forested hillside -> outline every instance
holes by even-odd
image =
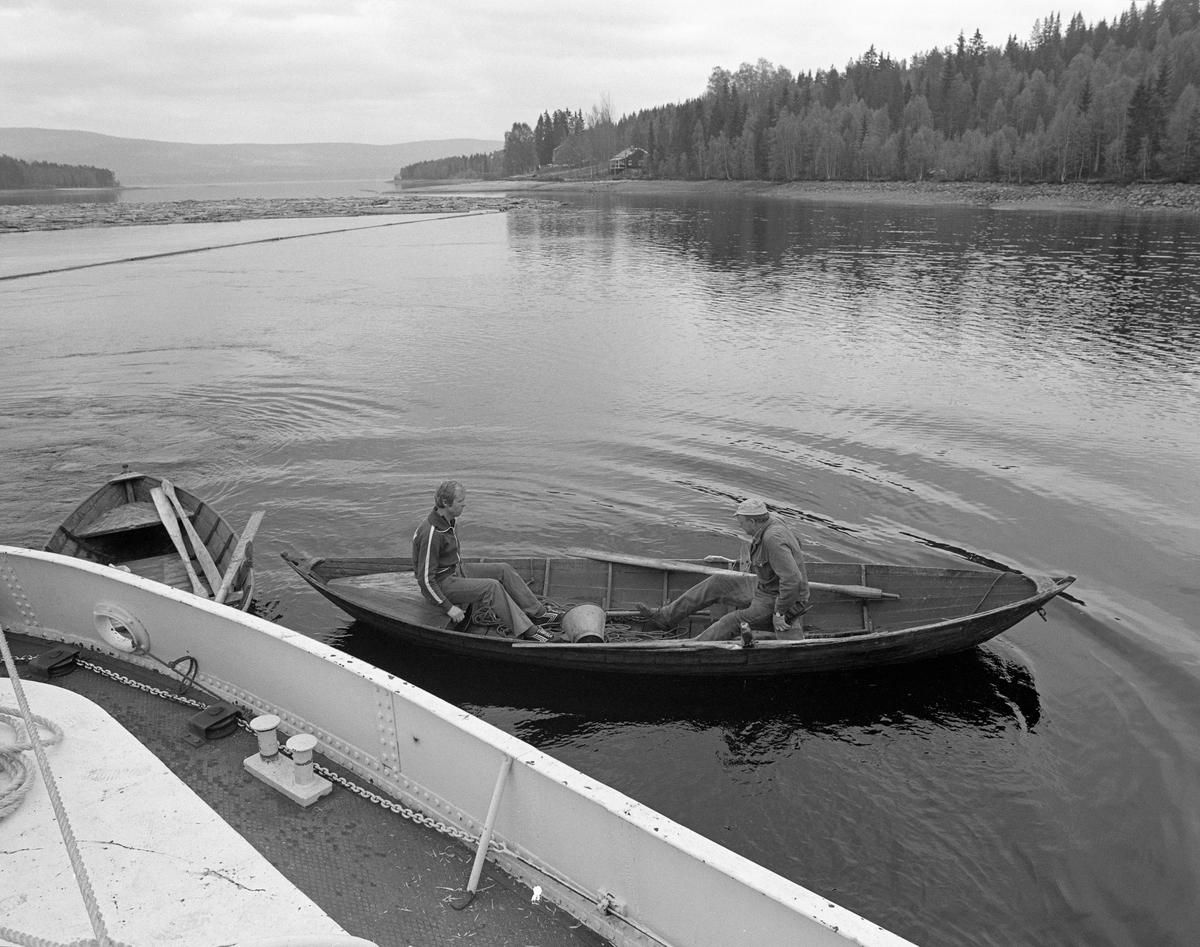
[[[583,134],[589,127],[600,128],[599,111],[595,109],[597,118],[589,125],[580,110],[575,112],[556,110],[552,116],[548,112],[537,120],[536,130],[522,123],[514,124],[512,131],[505,134],[504,148],[491,154],[476,154],[415,163],[401,168],[400,180],[441,180],[457,178],[488,179],[493,177],[519,175],[553,162],[555,148],[570,136]],[[602,147],[598,136],[593,135],[586,138],[591,147]],[[611,127],[611,120],[606,111],[603,116]],[[608,152],[602,156],[606,161]]]
[[[503,161],[503,151],[488,153],[480,153],[421,161],[404,166],[396,177],[401,180],[446,180],[458,178],[477,179],[489,179],[498,177],[501,172]]]
[[[1200,181],[1200,0],[1148,0],[1141,9],[1135,4],[1112,20],[1089,25],[1076,13],[1064,28],[1058,13],[1037,22],[1027,42],[1010,35],[1002,47],[988,44],[977,29],[969,39],[961,33],[954,45],[897,61],[873,47],[845,68],[795,74],[763,60],[731,72],[715,68],[701,97],[642,111],[613,121],[606,108],[594,108],[582,127],[568,128],[547,113],[537,120],[537,131],[520,122],[506,135],[507,173],[532,172],[552,152],[559,163],[599,166],[622,147],[637,146],[648,151],[647,174],[654,177],[791,180],[980,180],[1003,181],[1149,180]]]
[[[0,189],[114,187],[119,183],[111,170],[88,166],[67,165],[40,161],[29,162],[0,154]]]

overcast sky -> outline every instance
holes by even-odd
[[[713,66],[728,68],[763,58],[796,72],[843,66],[872,45],[898,59],[953,43],[959,32],[981,31],[987,44],[1002,46],[1009,33],[1027,40],[1035,20],[1055,10],[1044,0],[717,0],[452,0],[202,0],[0,0],[0,127],[23,126],[85,130],[125,137],[207,143],[344,141],[381,144],[462,137],[499,139],[515,120],[534,124],[542,111],[588,109],[606,94],[616,115],[700,95]],[[1059,11],[1064,26],[1077,11],[1091,24],[1120,13],[1127,3],[1086,0]]]

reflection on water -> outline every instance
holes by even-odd
[[[114,203],[120,200],[120,190],[115,188],[82,188],[78,189],[38,189],[0,190],[0,205],[47,204],[93,203]]]
[[[1189,944],[1200,921],[1200,752],[1200,486],[1198,350],[1200,223],[1177,217],[687,199],[580,199],[571,205],[229,247],[229,243],[298,233],[296,221],[4,235],[5,260],[33,273],[63,260],[112,261],[183,245],[224,249],[0,283],[0,540],[39,546],[77,503],[128,461],[203,495],[240,527],[255,509],[267,512],[256,542],[257,590],[270,617],[410,678],[698,831],[928,947],[974,944]],[[318,555],[402,554],[444,478],[464,479],[472,497],[459,529],[469,555],[552,553],[579,545],[678,557],[738,552],[731,501],[760,494],[795,527],[811,558],[939,566],[997,563],[1023,571],[1078,574],[1074,593],[968,655],[889,671],[741,684],[560,677],[439,657],[374,640],[301,582],[275,554],[286,545]]]
[[[718,274],[705,288],[734,311],[713,314],[745,329],[744,316],[761,326],[792,331],[837,328],[849,344],[870,345],[881,335],[905,334],[912,343],[937,346],[939,359],[955,351],[992,369],[1008,357],[1070,369],[1073,362],[1114,361],[1117,373],[1145,372],[1167,382],[1178,372],[1195,380],[1200,339],[1200,283],[1196,275],[1200,238],[1193,218],[1073,211],[1025,213],[958,208],[792,203],[763,199],[679,200],[666,210],[632,197],[619,203],[623,214],[510,215],[510,230],[522,241],[551,246],[569,258],[596,243],[613,251],[632,241],[651,265]],[[736,292],[746,283],[754,283],[753,294]]]

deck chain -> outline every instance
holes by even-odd
[[[82,659],[76,659],[79,665],[103,676],[107,677],[136,689],[192,707],[199,710],[204,710],[207,705],[187,697],[137,681],[111,670]]]
[[[469,846],[477,845],[478,840],[467,832],[375,793],[343,776],[314,761],[313,765],[314,771],[365,799],[416,823],[462,841]],[[144,692],[201,710],[205,709],[207,705],[179,694],[138,681],[88,661],[77,659],[79,665],[108,678]],[[515,856],[514,852],[493,836],[489,845],[489,850]],[[239,718],[238,725],[249,733],[254,733],[246,720]],[[27,661],[35,656],[23,656]]]
[[[470,846],[478,844],[478,839],[466,832],[420,812],[409,808],[398,802],[386,798],[365,788],[321,765],[314,762],[313,767],[320,775],[341,785],[352,792],[376,804],[418,824],[431,828],[440,833],[459,839]],[[489,844],[489,851],[496,851],[513,856],[517,854],[493,836]]]

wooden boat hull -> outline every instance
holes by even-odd
[[[444,615],[419,597],[407,558],[315,559],[284,552],[285,561],[316,590],[357,620],[410,643],[458,654],[548,668],[667,675],[746,676],[851,670],[923,660],[965,650],[987,641],[1037,611],[1075,580],[989,571],[823,563],[809,564],[810,580],[831,585],[868,585],[900,596],[896,599],[865,601],[828,590],[814,591],[804,631],[784,640],[759,640],[750,648],[738,642],[710,642],[679,638],[650,638],[593,643],[537,642],[510,639],[475,627],[464,632],[451,630]],[[590,601],[627,623],[635,602],[662,604],[704,578],[694,573],[577,558],[539,559],[499,559],[512,565],[536,592],[564,607]],[[702,615],[694,619],[688,633],[695,634],[712,618]]]
[[[57,529],[44,548],[50,552],[117,567],[184,591],[194,591],[186,568],[155,508],[151,491],[162,486],[161,478],[138,473],[127,473],[110,480],[76,508]],[[239,537],[226,520],[209,504],[182,488],[175,487],[176,496],[220,573],[224,575],[232,561]],[[225,603],[244,611],[249,608],[253,593],[252,555],[248,553],[237,571]],[[194,573],[211,598],[213,592],[189,545]]]

